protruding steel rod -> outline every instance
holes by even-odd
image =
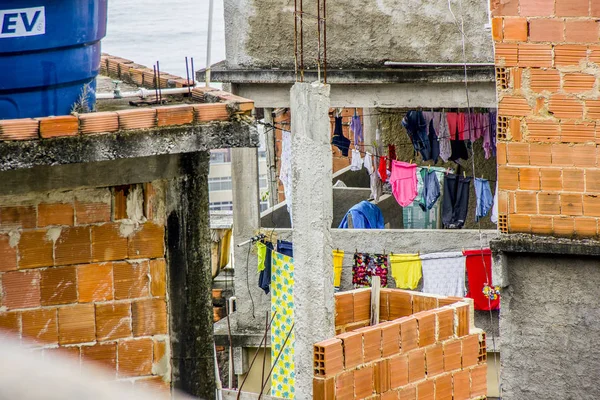
[[[297,15],[298,10],[297,9],[297,0],[294,0],[294,15],[293,13],[294,19],[294,54],[295,74],[295,78],[297,82],[298,80],[298,30],[297,24],[298,26],[297,20],[298,16]]]
[[[191,61],[192,77],[192,86],[196,87],[195,86],[195,74],[194,63],[194,59],[192,56],[190,60]]]
[[[188,58],[186,55],[185,59],[186,67],[186,75],[187,81],[186,79],[186,84],[188,88],[188,93],[191,97],[191,90],[189,82],[190,82],[189,68],[188,63]]]
[[[154,85],[156,101],[158,102],[158,91],[157,86],[158,81],[157,76],[156,65],[153,65],[154,75]]]
[[[162,104],[162,96],[161,87],[160,76],[160,72],[159,61],[157,61],[156,64],[157,74],[158,80],[157,84],[159,96],[159,104]]]
[[[323,48],[324,53],[323,57],[324,75],[324,83],[327,83],[327,43],[326,28],[327,24],[326,11],[326,0],[323,0]]]
[[[321,79],[321,25],[321,11],[320,0],[317,0],[317,34],[318,38],[317,51],[317,66],[318,80],[320,83]]]
[[[303,36],[303,16],[304,18],[303,9],[303,0],[299,0],[300,2],[300,66],[301,82],[304,82],[304,57]]]

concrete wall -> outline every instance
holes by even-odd
[[[600,310],[597,295],[597,283],[600,278],[598,258],[534,254],[507,254],[509,287],[502,292],[500,329],[502,340],[502,377],[503,399],[545,399],[552,398],[573,399],[596,398],[600,395],[600,389],[597,384],[597,373],[600,369],[600,351],[593,344],[594,338],[600,335]]]
[[[382,67],[385,60],[409,62],[462,62],[462,49],[461,36],[446,1],[432,2],[421,2],[397,0],[379,0],[371,2],[342,1],[328,2],[327,15],[327,54],[329,67],[335,68]],[[225,12],[227,59],[231,67],[257,68],[294,67],[294,11],[293,2],[286,0],[225,0]],[[468,62],[489,62],[493,60],[490,32],[483,27],[488,23],[487,2],[479,0],[463,0],[462,5],[467,46],[466,53]],[[316,2],[304,1],[304,64],[312,68],[316,63],[317,32],[316,23]],[[460,21],[461,13],[458,0],[450,0],[454,13]]]

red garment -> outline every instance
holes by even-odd
[[[500,298],[491,300],[483,294],[483,289],[486,284],[492,286],[491,249],[484,249],[482,250],[467,250],[462,252],[466,257],[466,266],[469,290],[466,296],[474,300],[474,306],[475,310],[495,310],[500,308]]]
[[[450,135],[451,140],[457,140],[457,132],[458,134],[458,139],[463,140],[468,139],[468,135],[465,134],[465,113],[460,113],[450,112],[446,113]]]
[[[388,170],[392,171],[392,161],[396,160],[395,146],[390,144],[389,146],[388,144]]]
[[[379,160],[379,164],[378,171],[380,178],[383,181],[381,182],[385,182],[387,181],[387,177],[386,158],[383,156],[381,156]]]

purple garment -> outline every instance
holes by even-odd
[[[428,111],[430,112],[423,111],[423,116],[425,119],[426,124],[427,128],[427,132],[429,135],[430,124],[434,117],[434,112],[432,111]],[[434,129],[435,131],[435,126]]]
[[[351,119],[350,125],[350,129],[353,131],[354,137],[354,145],[358,147],[359,143],[363,142],[364,138],[362,128],[362,126],[359,115],[354,115]]]
[[[484,137],[483,142],[483,146],[485,154],[485,158],[488,159],[495,153],[496,125],[496,121],[497,111],[490,111],[488,115],[488,119],[489,129]]]

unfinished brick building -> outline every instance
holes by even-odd
[[[500,320],[502,344],[502,382],[504,399],[591,398],[600,395],[595,376],[599,366],[598,353],[588,341],[600,332],[595,284],[599,278],[597,258],[600,253],[600,244],[597,240],[600,211],[600,172],[598,161],[598,121],[600,117],[598,83],[600,60],[599,32],[600,2],[592,0],[493,0],[491,4],[499,105],[498,135],[499,227],[505,234],[491,245],[497,256],[495,281],[504,287]]]
[[[97,102],[100,112],[34,119],[0,120],[0,327],[40,349],[42,354],[66,352],[84,365],[92,361],[103,363],[116,379],[129,381],[136,385],[157,385],[167,390],[174,387],[195,395],[208,398],[214,394],[211,289],[211,267],[207,177],[210,148],[255,147],[259,140],[246,119],[253,108],[252,102],[215,89],[191,87],[189,93],[178,97],[164,96],[165,102],[179,105],[130,107],[128,99]],[[153,87],[153,71],[123,59],[107,56],[101,60],[104,74],[141,86]],[[187,81],[163,73],[160,83],[161,87],[183,87]]]

